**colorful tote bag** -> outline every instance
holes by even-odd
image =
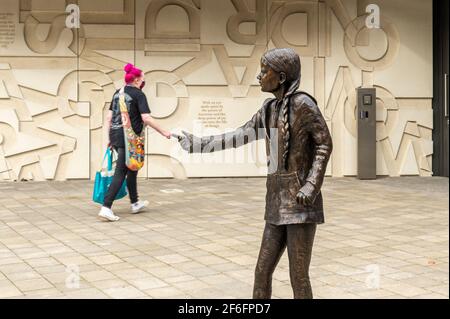
[[[145,142],[145,129],[142,129],[141,134],[136,134],[132,128],[130,119],[125,99],[124,87],[123,86],[119,93],[119,102],[121,114],[122,123],[124,132],[125,144],[125,160],[126,165],[130,170],[137,171],[142,168],[144,164],[145,154],[144,148]]]
[[[105,196],[112,181],[114,173],[114,171],[112,168],[112,151],[108,148],[105,153],[104,158],[103,156],[102,166],[101,170],[97,171],[95,179],[93,194],[93,201],[103,205]],[[126,196],[127,192],[126,180],[125,180],[115,198],[116,199],[120,199]],[[105,168],[104,164],[106,157],[108,160],[107,166]]]

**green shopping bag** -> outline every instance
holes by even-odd
[[[112,168],[112,153],[113,151],[107,148],[102,162],[102,166],[101,170],[97,171],[96,174],[93,192],[93,201],[103,205],[105,196],[111,183],[113,178],[114,172]],[[125,197],[127,194],[126,183],[125,179],[120,189],[115,198],[116,200]],[[106,157],[108,160],[107,167],[105,168],[104,164]]]

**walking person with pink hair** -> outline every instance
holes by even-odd
[[[132,129],[136,135],[140,135],[143,131],[145,126],[150,126],[162,135],[168,139],[172,136],[170,132],[160,127],[151,116],[151,112],[145,94],[141,91],[145,84],[145,79],[143,71],[128,63],[124,68],[125,73],[125,86],[121,89],[117,90],[113,96],[106,120],[106,127],[109,131],[108,137],[109,137],[108,147],[116,151],[118,155],[113,179],[105,196],[104,202],[98,215],[102,220],[109,221],[117,221],[121,218],[114,214],[111,208],[114,200],[126,177],[127,187],[131,204],[131,212],[135,214],[144,210],[149,205],[148,201],[141,201],[138,199],[137,184],[137,177],[138,171],[130,169],[127,165],[126,159],[128,146],[124,132],[124,125],[128,118]],[[121,96],[126,105],[128,116],[124,117],[123,113],[120,108],[120,100]]]

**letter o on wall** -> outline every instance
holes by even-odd
[[[381,70],[390,66],[393,62],[398,52],[400,43],[398,31],[392,22],[389,21],[383,14],[381,17],[381,29],[385,32],[387,40],[386,51],[377,59],[368,59],[361,56],[356,45],[352,45],[352,41],[355,44],[357,39],[350,39],[348,31],[352,24],[347,27],[344,37],[344,48],[347,56],[352,63],[353,64],[362,70],[369,71]],[[366,18],[366,14],[358,17],[353,21],[358,33],[364,28],[366,28],[365,22]]]

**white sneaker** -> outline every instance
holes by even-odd
[[[112,210],[106,207],[102,206],[102,207],[98,215],[98,216],[101,220],[115,222],[113,221],[117,221],[121,218],[114,214]]]
[[[132,213],[135,214],[136,214],[144,210],[149,204],[150,203],[146,200],[144,201],[139,201],[133,204],[131,204]]]

